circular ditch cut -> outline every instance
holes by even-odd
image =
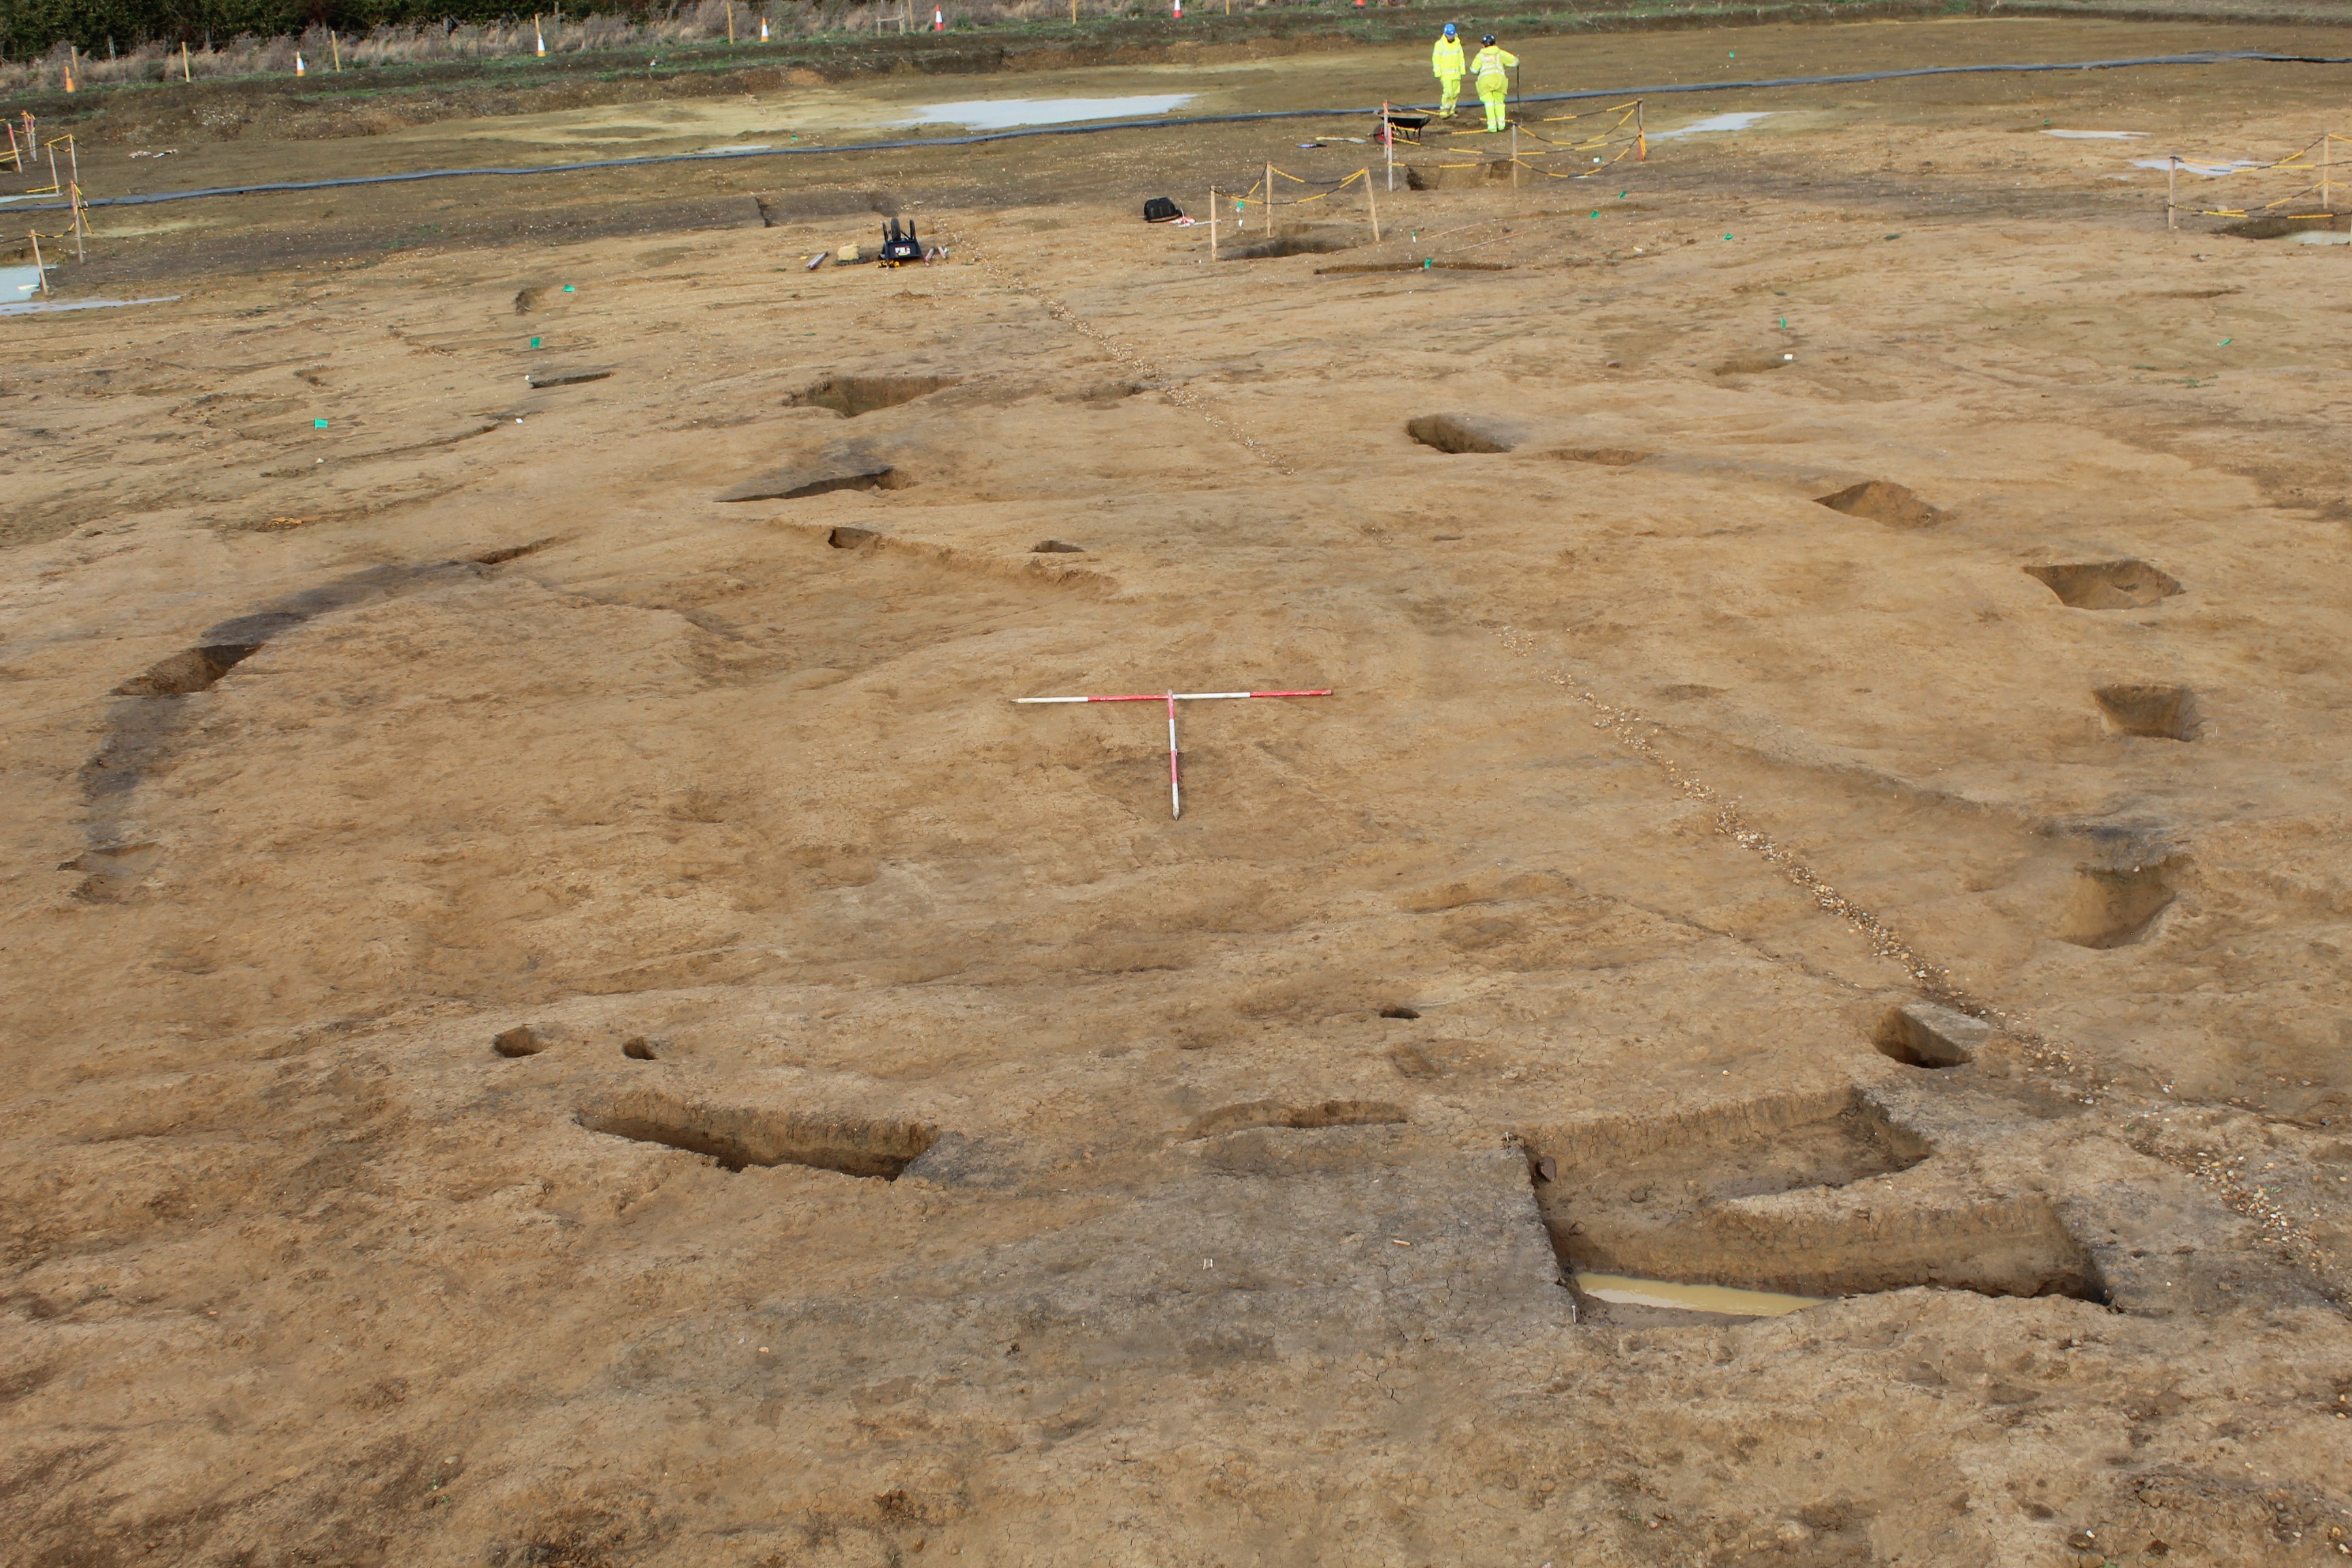
[[[142,674],[114,689],[113,696],[176,696],[206,691],[236,665],[260,649],[261,642],[244,644],[218,644],[188,648],[157,662]]]
[[[821,380],[784,399],[787,406],[813,406],[827,408],[847,418],[903,405],[961,384],[962,377],[945,375],[833,375]]]
[[[1915,1002],[1890,1010],[1875,1030],[1873,1042],[1881,1054],[1909,1066],[1928,1069],[1944,1069],[1966,1065],[1973,1060],[1991,1035],[1991,1026],[1984,1020],[1933,1003]]]
[[[2183,742],[2195,740],[2200,723],[2195,693],[2191,689],[2178,685],[2126,683],[2097,687],[2093,695],[2110,727],[2124,734]]]
[[[1842,513],[1893,527],[1913,529],[1931,527],[1942,521],[1946,514],[1904,486],[1889,481],[1870,479],[1825,497],[1816,498],[1816,503]]]
[[[1258,1128],[1309,1130],[1353,1126],[1400,1124],[1409,1120],[1402,1107],[1390,1102],[1373,1100],[1334,1100],[1304,1105],[1293,1105],[1273,1100],[1248,1102],[1222,1108],[1197,1120],[1183,1134],[1184,1141],[1195,1141],[1234,1131]]]
[[[2085,948],[2104,951],[2144,942],[2177,894],[2168,882],[2168,860],[2126,868],[2080,868],[2056,933],[2062,941]]]
[[[861,1177],[894,1180],[939,1139],[938,1128],[910,1121],[815,1117],[761,1108],[716,1106],[656,1093],[630,1094],[577,1118],[579,1124],[594,1132],[666,1146],[709,1157],[729,1172],[793,1163]]]
[[[890,461],[864,452],[850,450],[827,454],[812,460],[767,471],[740,483],[715,499],[724,503],[764,500],[798,500],[842,490],[890,490],[907,488],[908,482]]]
[[[2222,226],[2218,232],[2234,237],[2258,240],[2297,238],[2305,235],[2345,234],[2352,228],[2352,215],[2323,210],[2313,213],[2253,217]]]
[[[1032,547],[1032,553],[1087,553],[1086,546],[1057,539],[1047,539],[1040,542]]]
[[[1760,352],[1735,356],[1716,366],[1712,374],[1722,376],[1766,374],[1786,368],[1795,361],[1794,353],[1780,352]]]
[[[2104,1302],[2107,1290],[2092,1260],[2042,1198],[1978,1198],[1948,1205],[1912,1200],[1900,1187],[1874,1184],[1864,1195],[1842,1190],[1907,1169],[1930,1156],[1931,1147],[1865,1096],[1850,1091],[1726,1104],[1661,1118],[1625,1118],[1522,1135],[1534,1197],[1563,1269],[1576,1277],[1604,1276],[1669,1297],[1694,1284],[1822,1299],[1929,1286],[2002,1296],[2061,1295]],[[1745,1201],[1780,1194],[1768,1205]]]
[[[1499,454],[1513,451],[1524,438],[1524,432],[1517,426],[1489,417],[1453,414],[1432,414],[1414,417],[1406,424],[1406,434],[1415,442],[1447,454]]]
[[[1418,1020],[1422,1016],[1416,1009],[1400,1005],[1384,1005],[1378,1010],[1378,1016],[1382,1018],[1402,1020]]]
[[[2128,558],[2109,561],[2029,566],[2022,570],[2045,584],[2068,607],[2099,610],[2147,608],[2184,591],[2181,584],[2169,574],[2144,562]]]
[[[1358,237],[1343,234],[1308,232],[1292,235],[1282,235],[1255,243],[1220,247],[1220,259],[1223,261],[1268,259],[1306,255],[1331,254],[1356,247],[1361,241]]]

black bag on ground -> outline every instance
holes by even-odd
[[[1160,223],[1171,221],[1183,216],[1181,210],[1171,199],[1163,196],[1148,199],[1143,207],[1143,218],[1148,223]]]
[[[899,265],[924,260],[924,248],[916,235],[915,226],[910,218],[902,226],[898,218],[892,218],[887,223],[879,259],[884,265]]]

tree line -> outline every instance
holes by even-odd
[[[98,56],[147,40],[202,46],[208,37],[224,43],[241,35],[268,37],[299,33],[312,26],[329,26],[347,34],[362,34],[381,26],[488,22],[531,14],[510,0],[0,0],[0,53],[14,58],[32,58],[67,42]],[[566,12],[618,11],[642,17],[658,7],[625,0],[572,0]]]

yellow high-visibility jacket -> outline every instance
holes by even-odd
[[[1496,46],[1488,46],[1481,49],[1473,62],[1473,68],[1482,86],[1486,85],[1490,76],[1502,79],[1507,68],[1516,68],[1519,63],[1517,58]]]
[[[1433,74],[1439,79],[1461,78],[1465,73],[1464,48],[1459,39],[1441,37],[1433,50]]]

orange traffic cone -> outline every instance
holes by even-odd
[[[298,51],[295,61],[295,74],[299,77],[306,76],[306,68],[304,59],[301,54]]]
[[[935,7],[934,32],[945,31],[943,9]]]

